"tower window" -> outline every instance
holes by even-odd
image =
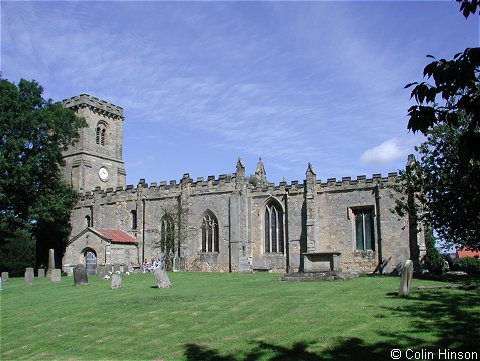
[[[106,142],[106,127],[104,123],[100,123],[97,125],[96,132],[96,144],[103,146],[105,146]]]

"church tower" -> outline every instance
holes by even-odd
[[[79,141],[62,154],[65,162],[64,175],[67,182],[75,189],[80,192],[90,191],[99,186],[103,189],[110,188],[114,189],[119,186],[125,186],[126,174],[122,157],[122,143],[123,109],[120,107],[86,94],[82,94],[63,101],[62,105],[73,110],[79,116],[85,118],[87,126],[79,130]]]

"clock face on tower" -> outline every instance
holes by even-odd
[[[100,179],[104,182],[108,181],[109,175],[107,169],[105,167],[101,167],[99,170],[98,174]]]

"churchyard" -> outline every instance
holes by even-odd
[[[478,338],[480,334],[480,296],[477,289],[437,288],[447,283],[414,279],[408,297],[398,297],[400,277],[367,276],[345,281],[301,282],[278,282],[279,274],[169,273],[172,288],[159,289],[152,274],[122,275],[122,287],[112,290],[111,282],[88,275],[88,285],[74,286],[74,277],[62,277],[58,284],[47,278],[34,278],[32,285],[26,285],[23,278],[12,278],[2,283],[1,300],[1,360],[208,360],[212,361],[241,360],[390,360],[392,349],[401,350],[405,361],[406,352],[430,360],[428,352],[447,349],[451,352],[478,352]]]

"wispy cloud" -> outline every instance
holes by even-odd
[[[458,47],[470,40],[458,34],[466,27],[458,14],[447,17],[450,4],[409,2],[45,2],[3,2],[2,7],[2,73],[12,81],[21,77],[38,80],[45,88],[47,96],[58,100],[86,92],[123,107],[125,112],[124,155],[133,165],[125,164],[131,178],[170,178],[196,167],[211,170],[212,164],[233,167],[230,163],[240,156],[255,162],[259,155],[265,160],[268,174],[274,179],[303,177],[307,162],[311,162],[321,177],[352,175],[402,166],[401,154],[406,154],[405,142],[411,147],[416,138],[406,134],[406,110],[409,104],[408,95],[402,88],[405,83],[418,79],[427,53]],[[170,154],[167,161],[159,155],[149,160],[148,174],[141,174],[140,160],[158,152]],[[432,32],[422,32],[427,23],[432,27]],[[428,12],[437,9],[434,17]]]

